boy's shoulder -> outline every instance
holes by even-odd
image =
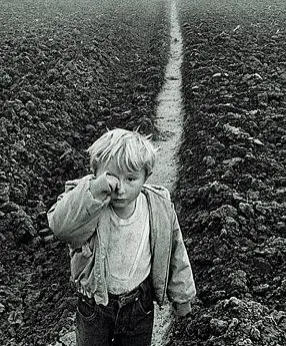
[[[170,201],[171,199],[169,190],[163,186],[159,185],[154,185],[144,184],[143,187],[143,192],[157,195],[160,198],[164,198],[162,199],[168,200]]]

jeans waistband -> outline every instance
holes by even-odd
[[[139,286],[130,292],[124,294],[116,295],[109,293],[108,296],[110,301],[115,301],[119,303],[121,305],[125,305],[129,303],[134,301],[140,295],[140,291]]]
[[[149,288],[150,283],[150,279],[148,276],[141,284],[131,291],[126,293],[117,295],[108,292],[108,296],[109,300],[113,301],[117,301],[120,305],[125,305],[133,301],[139,296],[142,289],[143,293],[145,290]],[[95,305],[95,301],[94,298],[90,298],[80,293],[78,293],[79,298],[86,302],[90,305]]]

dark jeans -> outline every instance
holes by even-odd
[[[111,295],[109,297],[109,302],[107,306],[94,304],[90,299],[85,299],[80,294],[78,300],[78,307],[76,315],[76,330],[77,346],[136,346],[150,346],[151,344],[154,316],[153,293],[150,280],[146,279],[137,290],[132,291],[128,296],[118,297]]]

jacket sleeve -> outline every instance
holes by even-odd
[[[191,300],[195,297],[196,293],[196,289],[195,285],[191,266],[187,252],[184,243],[177,216],[174,210],[173,228],[172,241],[172,245],[170,263],[170,268],[168,284],[167,289],[167,294],[168,298],[173,304],[173,310],[177,316],[184,316],[188,314],[191,310]]]
[[[91,237],[95,230],[99,216],[104,207],[106,207],[110,201],[110,196],[102,200],[102,192],[110,190],[105,174],[104,174],[95,179],[93,175],[89,175],[79,180],[71,181],[67,181],[65,185],[65,192],[58,197],[57,201],[50,209],[47,214],[49,226],[50,228],[58,238],[69,243],[72,247],[76,248],[80,247]],[[93,193],[91,193],[90,186],[90,182],[93,178]]]

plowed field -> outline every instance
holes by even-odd
[[[69,264],[66,245],[50,239],[47,227],[46,212],[63,189],[65,180],[85,175],[88,169],[87,155],[85,149],[108,128],[121,127],[132,129],[139,127],[142,133],[155,133],[154,118],[155,100],[162,84],[169,46],[169,19],[165,1],[130,1],[50,0],[24,0],[10,1],[2,0],[1,7],[0,85],[1,89],[0,106],[1,110],[0,125],[0,236],[1,240],[0,279],[0,293],[1,345],[46,345],[54,340],[63,327],[69,327],[75,308],[75,298],[73,289],[69,283]]]
[[[184,43],[183,88],[186,113],[183,139],[180,154],[181,163],[176,192],[180,210],[179,216],[189,249],[198,288],[198,296],[190,321],[179,324],[170,345],[233,345],[281,346],[286,344],[286,320],[285,305],[286,289],[285,266],[286,244],[286,173],[286,69],[286,6],[284,1],[191,1],[181,0],[180,5],[180,18]]]
[[[47,226],[46,212],[63,188],[65,181],[86,174],[88,165],[85,149],[108,128],[121,127],[132,129],[139,127],[141,132],[156,134],[155,119],[156,97],[162,85],[169,48],[169,6],[164,0],[143,1],[39,0],[1,0],[0,96],[0,236],[1,240],[0,277],[0,339],[2,345],[17,346],[46,345],[55,341],[62,327],[70,328],[75,308],[74,288],[69,283],[69,261],[66,246],[52,238]],[[286,98],[286,4],[281,0],[265,1],[243,0],[199,1],[181,0],[177,2],[184,44],[183,81],[185,120],[180,156],[180,168],[174,197],[193,268],[198,291],[191,318],[175,323],[169,345],[238,346],[282,346],[286,344],[286,315],[285,311],[286,281],[285,275],[286,231]]]

